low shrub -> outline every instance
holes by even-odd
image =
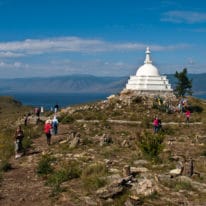
[[[162,133],[157,134],[153,134],[145,131],[146,132],[144,132],[137,136],[138,140],[138,145],[144,155],[150,159],[155,160],[155,161],[159,159],[159,155],[162,151],[164,146],[163,144],[164,136]]]
[[[143,100],[141,96],[136,96],[133,100],[132,98],[132,102],[138,104],[142,103]]]
[[[142,127],[145,128],[150,128],[151,124],[151,119],[149,117],[145,116],[146,117],[143,117],[141,124]]]
[[[62,116],[60,119],[59,117],[59,121],[63,124],[73,123],[75,120],[71,115],[67,115],[66,116]]]
[[[5,160],[1,162],[0,167],[0,172],[6,172],[12,169],[12,167],[10,163],[7,161]]]
[[[105,164],[101,163],[96,163],[91,165],[90,165],[85,168],[82,173],[81,178],[81,179],[86,190],[90,191],[94,191],[99,188],[104,186],[106,183],[106,179],[104,178],[108,173],[108,169],[107,169]]]
[[[42,175],[47,175],[53,172],[53,168],[52,168],[51,164],[54,160],[54,158],[52,158],[48,155],[44,155],[40,161],[39,162],[37,168],[37,174]]]
[[[61,185],[62,183],[75,178],[79,178],[81,174],[81,170],[79,165],[78,162],[74,161],[71,162],[62,168],[56,171],[52,171],[54,172],[48,177],[46,184],[52,187],[52,195],[56,195],[63,191],[64,191],[61,187]]]

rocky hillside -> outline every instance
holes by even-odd
[[[142,97],[131,94],[123,94],[119,96],[112,96],[107,100],[100,102],[70,107],[58,112],[60,122],[58,135],[52,137],[52,146],[47,146],[44,134],[34,135],[38,131],[43,129],[43,122],[38,125],[33,125],[35,117],[31,116],[29,125],[25,127],[26,137],[30,134],[31,142],[25,146],[25,155],[18,159],[11,158],[5,163],[1,162],[2,177],[0,191],[0,205],[46,205],[69,205],[73,206],[82,205],[112,205],[116,206],[155,205],[206,205],[206,146],[206,130],[205,126],[206,118],[206,102],[189,97],[186,105],[192,112],[189,124],[185,124],[185,113],[176,111],[178,102],[175,98],[167,99]],[[154,135],[152,124],[153,116],[158,116],[162,121],[162,130]],[[49,114],[43,114],[40,119],[46,119]]]

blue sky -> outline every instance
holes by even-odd
[[[206,72],[206,0],[149,0],[145,1],[135,0],[0,0],[0,78],[26,77],[41,76],[57,76],[75,74],[89,74],[99,76],[127,76],[134,75],[138,67],[143,64],[145,57],[145,50],[148,45],[152,51],[151,58],[154,65],[158,67],[160,73],[172,74],[186,67],[189,73],[201,73]]]

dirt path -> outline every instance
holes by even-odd
[[[11,158],[10,162],[12,166],[12,169],[3,175],[3,180],[0,187],[0,206],[20,206],[24,205],[41,206],[39,205],[45,206],[54,205],[52,202],[52,198],[48,196],[51,194],[50,188],[45,186],[45,184],[42,178],[38,176],[35,170],[39,160],[43,152],[49,151],[53,147],[49,148],[47,145],[45,136],[44,135],[34,140],[33,141],[32,148],[26,154],[26,155],[18,159]],[[52,139],[53,144],[57,143],[59,139],[63,139],[62,138],[63,133],[56,136],[53,136]],[[60,128],[61,131],[61,125]]]

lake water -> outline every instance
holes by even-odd
[[[55,105],[57,104],[61,107],[64,107],[73,105],[77,104],[95,102],[95,101],[104,100],[109,96],[112,94],[108,93],[101,93],[95,94],[97,93],[77,94],[79,93],[71,94],[61,94],[57,93],[53,94],[35,93],[6,93],[4,94],[0,94],[2,96],[11,96],[25,105],[31,105],[29,106],[39,107],[43,106],[44,108],[49,109]],[[201,94],[203,95],[194,95],[195,97],[203,99],[206,99],[206,94]]]
[[[95,93],[81,94],[76,93],[74,94],[62,94],[56,93],[52,94],[36,93],[8,93],[4,94],[1,94],[1,96],[11,96],[25,105],[31,105],[29,106],[39,107],[43,106],[44,108],[49,109],[55,105],[57,104],[61,107],[71,106],[72,105],[84,103],[88,103],[106,99],[111,94],[107,93],[93,94]]]
[[[197,95],[192,95],[198,98],[206,100],[206,94],[195,94]]]

